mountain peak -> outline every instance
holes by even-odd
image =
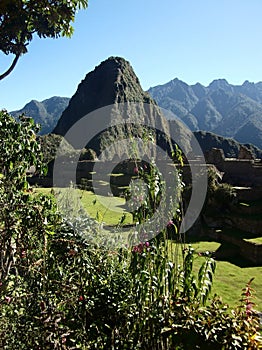
[[[102,66],[106,64],[110,64],[118,66],[120,68],[126,66],[127,66],[131,67],[130,63],[125,58],[118,56],[110,56],[110,57],[100,63],[97,67]]]
[[[222,88],[222,89],[230,87],[230,84],[228,83],[226,79],[217,79],[213,80],[209,85],[208,88],[213,89],[218,89]]]
[[[68,106],[63,113],[58,123],[53,132],[64,136],[71,127],[73,125],[84,116],[100,108],[107,106],[114,105],[118,103],[131,102],[138,102],[155,104],[153,100],[148,93],[144,92],[136,75],[130,63],[121,57],[116,57],[112,56],[102,62],[92,71],[87,74],[84,80],[79,84],[76,92],[71,99]]]
[[[218,79],[214,80],[206,87],[198,83],[194,85],[188,85],[186,89],[183,87],[187,86],[175,79],[164,85],[158,86],[149,90],[150,94],[160,106],[166,109],[170,109],[173,113],[187,124],[193,130],[204,130],[220,134],[223,136],[235,138],[245,135],[245,142],[254,142],[257,147],[262,148],[262,125],[258,122],[261,120],[262,102],[262,83],[253,83],[246,81],[241,85],[235,85],[231,84],[225,79]],[[257,135],[254,130],[260,130]]]
[[[172,80],[168,83],[174,86],[180,85],[183,86],[188,87],[188,84],[187,83],[183,81],[178,78],[176,78]]]
[[[183,81],[176,77],[176,79],[175,77],[172,81],[171,79],[171,82],[177,83],[177,82],[185,84],[185,82],[183,82]]]
[[[250,80],[245,80],[243,84],[242,83],[242,87],[250,87],[255,88],[256,86],[257,85],[253,82],[248,81]]]

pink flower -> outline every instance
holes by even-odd
[[[143,243],[141,241],[138,246],[138,251],[141,253],[143,251],[144,247]]]
[[[132,250],[132,252],[136,253],[137,251],[138,253],[138,246],[134,246]]]
[[[247,295],[247,297],[251,296],[251,293],[250,288],[247,287],[245,293],[244,293],[246,297]]]
[[[138,167],[135,167],[134,169],[134,173],[137,174],[138,174],[139,170]]]
[[[251,316],[252,314],[253,303],[249,302],[248,304],[247,302],[246,309],[246,314],[247,316]]]
[[[170,227],[174,226],[174,224],[172,220],[169,220],[167,226]]]
[[[7,296],[5,296],[5,299],[8,304],[11,302],[11,297]]]
[[[251,310],[252,308],[252,303],[248,303],[246,306],[247,311],[248,310]]]
[[[145,243],[140,242],[139,244],[133,247],[132,252],[135,253],[141,253],[150,246],[150,243],[149,242],[145,242]]]

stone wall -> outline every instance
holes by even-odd
[[[71,162],[60,157],[56,161],[56,166],[59,170],[59,174],[60,179],[65,179],[65,182],[59,181],[60,185],[67,186],[69,185],[68,180],[72,181],[73,183],[80,184],[82,179],[91,180],[95,177],[96,180],[102,179],[101,180],[110,182],[114,186],[128,186],[132,177],[136,177],[135,169],[138,165],[139,168],[143,163],[130,160],[122,162],[114,161],[115,162],[93,161],[79,161],[76,166],[75,160]],[[53,166],[50,165],[47,177],[41,178],[38,176],[32,176],[27,178],[31,184],[37,184],[41,186],[49,186],[47,187],[57,186],[56,182],[53,178]],[[170,163],[164,160],[158,161],[160,167],[160,171],[165,175],[181,170],[181,165]],[[187,164],[185,167],[185,174],[190,180],[191,172]],[[94,176],[94,169],[96,172],[96,176]],[[111,176],[113,172],[115,176]],[[201,166],[196,164],[196,167]],[[147,167],[149,169],[149,163]]]
[[[237,250],[238,254],[255,265],[257,265],[261,266],[262,264],[262,244],[258,244],[251,242],[246,241],[242,239],[239,239],[230,235],[226,234],[221,231],[222,232],[215,232],[212,234],[212,238],[218,242],[226,242],[232,244],[238,248]]]
[[[216,216],[207,215],[203,215],[206,224],[211,228],[216,228],[231,227],[238,230],[242,231],[247,232],[247,237],[253,238],[256,237],[261,237],[262,232],[261,223],[261,219],[254,219],[250,218],[246,215],[239,216],[235,216],[234,213],[233,213],[226,215],[222,213],[220,214],[222,215],[215,217]]]
[[[223,178],[223,182],[226,182],[235,186],[241,186],[258,187],[262,186],[262,164],[261,160],[245,159],[225,158],[222,149],[213,149],[206,153],[206,161],[208,164],[212,164],[216,166],[219,171],[224,173]]]
[[[222,149],[213,149],[206,154],[206,161],[209,166],[215,166],[218,171],[221,175],[222,181],[230,184],[234,186],[247,187],[262,187],[262,162],[251,159],[245,159],[225,158]],[[75,183],[80,183],[82,178],[91,179],[92,177],[90,173],[92,172],[94,165],[103,170],[103,162],[95,161],[79,161],[77,167],[77,172],[75,175],[75,165],[72,163],[71,170],[67,160],[61,159],[56,161],[61,161],[61,177],[70,178]],[[111,168],[118,167],[119,173],[123,172],[127,179],[121,179],[121,183],[125,182],[128,184],[130,180],[130,176],[133,175],[134,162],[130,161],[125,164],[121,167],[117,161],[111,163]],[[183,181],[187,184],[191,183],[192,166],[203,170],[206,164],[201,164],[197,161],[190,161],[190,165],[186,163],[183,168]],[[37,183],[44,186],[52,186],[52,164],[49,169],[49,179],[40,179],[32,177],[28,180],[33,184]],[[174,164],[170,164],[163,160],[162,162],[166,168],[174,169],[175,166],[179,170],[181,166]],[[117,179],[111,179],[114,183],[114,185],[117,185]],[[65,183],[64,186],[69,185]]]
[[[238,200],[241,201],[256,201],[262,199],[262,188],[254,187],[235,187],[235,192],[236,190]]]

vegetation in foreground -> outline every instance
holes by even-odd
[[[254,278],[252,285],[255,290],[254,301],[254,308],[257,310],[262,310],[262,285],[261,281],[262,267],[250,267],[242,268],[227,261],[216,261],[216,271],[212,289],[212,295],[218,295],[231,307],[235,307],[238,305],[240,297],[239,292],[242,289],[244,281],[248,281],[250,278]],[[131,213],[126,212],[117,209],[123,208],[125,203],[125,199],[116,197],[110,198],[110,204],[107,197],[100,198],[92,192],[88,191],[74,190],[77,191],[83,205],[84,210],[93,218],[100,223],[104,222],[107,225],[118,225],[125,214],[124,224],[130,224],[132,221]],[[199,241],[197,242],[191,242],[190,244],[194,250],[194,272],[196,273],[201,266],[205,258],[202,253],[208,252],[211,253],[215,252],[219,247],[221,243],[206,241]],[[55,192],[50,188],[36,188],[35,192],[47,195]],[[259,244],[262,238],[251,239]],[[175,250],[170,249],[170,253]],[[174,259],[171,255],[169,259]],[[172,243],[176,245],[178,243]]]
[[[0,156],[2,171],[0,182],[1,267],[0,274],[0,335],[2,349],[166,349],[257,349],[261,347],[258,318],[253,310],[252,297],[252,278],[247,284],[242,293],[242,300],[237,308],[230,309],[217,297],[206,303],[210,294],[215,268],[215,261],[207,255],[198,272],[194,272],[194,250],[182,244],[173,244],[171,253],[166,236],[170,230],[176,233],[175,217],[169,223],[161,238],[141,242],[129,249],[125,247],[110,249],[95,222],[82,216],[81,210],[76,220],[71,220],[70,213],[62,218],[52,196],[41,195],[33,196],[26,180],[25,173],[28,166],[34,164],[39,171],[43,170],[39,148],[35,140],[34,125],[31,119],[22,119],[20,124],[16,122],[5,112],[1,112],[0,118],[1,126],[0,132],[2,144]],[[149,215],[152,207],[148,206],[141,211],[136,211],[136,220]],[[149,189],[156,184],[154,175],[148,182]],[[158,198],[151,195],[149,203],[157,204]],[[180,236],[176,234],[175,241],[181,243]],[[93,235],[97,244],[88,240]]]

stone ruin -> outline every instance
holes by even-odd
[[[262,165],[261,160],[256,160],[253,155],[251,151],[245,146],[241,146],[239,153],[238,158],[225,158],[224,153],[222,149],[213,148],[205,154],[206,164],[213,164],[220,172],[224,173],[222,181],[230,184],[234,186],[251,187],[262,187]]]
[[[243,145],[241,145],[240,148],[239,152],[238,157],[239,160],[243,159],[248,160],[254,160],[255,158],[251,151],[246,147]]]

